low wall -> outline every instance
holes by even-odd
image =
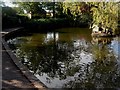
[[[14,55],[9,47],[9,46],[6,41],[7,38],[8,40],[8,37],[11,37],[9,36],[17,33],[22,31],[21,30],[24,28],[17,28],[13,30],[12,30],[6,34],[2,36],[2,43],[3,45],[10,57],[13,61],[15,63],[16,67],[18,67],[23,74],[34,86],[36,88],[44,90],[47,90],[47,88],[38,78],[37,80],[37,76],[36,78],[31,72],[29,72],[28,68],[23,65],[18,58]]]

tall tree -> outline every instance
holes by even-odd
[[[28,12],[30,12],[35,13],[39,11],[38,9],[40,9],[39,5],[41,4],[38,2],[16,2],[19,6],[21,8],[27,11]]]
[[[117,32],[118,20],[118,4],[115,2],[93,2],[89,4],[96,6],[96,7],[91,8],[91,10],[93,13],[93,22],[98,25],[100,23],[102,23],[104,25],[102,26],[106,28],[107,27],[112,29],[114,34]]]
[[[63,12],[67,14],[67,16],[72,18],[76,21],[74,22],[77,22],[77,24],[83,24],[88,25],[92,20],[92,16],[90,10],[89,4],[88,4],[85,2],[67,2],[67,1],[63,3]]]
[[[56,9],[56,4],[55,0],[51,1],[53,2],[43,2],[41,3],[42,7],[43,7],[47,10],[52,11],[53,17],[54,18],[55,17]]]
[[[39,14],[46,14],[45,10],[41,8],[43,7],[42,6],[40,2],[16,2],[14,3],[19,5],[17,6],[28,13],[31,13],[32,15]]]

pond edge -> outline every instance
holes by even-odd
[[[47,85],[46,87],[39,79],[36,79],[38,78],[34,76],[28,69],[28,68],[23,65],[20,61],[14,54],[5,40],[6,35],[13,33],[14,33],[22,28],[17,28],[9,32],[2,36],[2,43],[4,47],[6,50],[6,51],[14,63],[20,70],[23,75],[31,82],[34,87],[39,89],[46,90],[47,89]]]

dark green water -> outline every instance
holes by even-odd
[[[31,72],[42,82],[48,87],[51,88],[120,88],[120,60],[119,56],[120,48],[119,50],[120,44],[120,39],[119,37],[109,38],[92,38],[91,35],[91,30],[87,29],[77,28],[67,28],[63,29],[59,29],[54,32],[43,33],[39,34],[34,33],[30,36],[26,36],[18,37],[14,38],[7,41],[9,44],[11,48],[17,57],[20,58],[22,63],[27,67],[28,67]]]

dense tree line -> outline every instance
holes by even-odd
[[[118,2],[85,2],[87,3],[83,2],[76,2],[72,3],[68,2],[65,2],[64,5],[64,10],[66,13],[67,14],[70,16],[75,17],[81,17],[79,18],[77,18],[77,20],[79,19],[80,22],[80,20],[85,22],[86,21],[94,24],[99,25],[99,23],[102,23],[103,27],[106,28],[111,28],[113,32],[114,33],[118,33],[120,32],[118,28],[118,22],[119,18],[118,14],[119,15],[118,13],[120,12],[119,6],[118,8],[119,4]]]
[[[110,28],[114,31],[112,32],[115,33],[117,32],[118,20],[118,11],[119,7],[118,9],[118,3],[112,2],[96,2],[92,3],[89,3],[97,6],[97,8],[93,8],[91,9],[93,13],[93,22],[98,25],[100,23],[102,23],[103,27],[106,28]]]
[[[85,23],[86,24],[91,25],[89,24],[94,24],[99,25],[97,24],[102,23],[103,27],[106,28],[111,28],[113,32],[114,33],[118,33],[120,32],[118,28],[120,20],[119,15],[120,15],[119,2],[69,2],[69,0],[65,0],[64,2],[13,2],[19,6],[17,7],[12,8],[19,14],[25,14],[25,12],[28,13],[32,14],[32,18],[35,19],[46,18],[47,13],[51,13],[49,14],[53,15],[49,17],[58,18],[68,18],[72,20],[73,20],[74,24],[77,25]],[[2,6],[4,6],[4,3],[1,2]],[[47,18],[49,18],[48,16]]]

